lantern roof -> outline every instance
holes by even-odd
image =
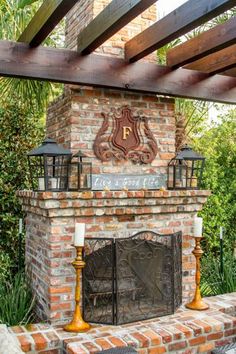
[[[80,149],[76,154],[73,155],[73,157],[83,157],[81,158],[87,157]]]
[[[41,146],[32,150],[28,153],[28,156],[38,156],[42,155],[52,156],[67,155],[71,155],[71,151],[68,149],[63,148],[62,146],[58,145],[54,139],[49,138],[45,138]]]
[[[186,145],[183,146],[177,154],[175,158],[175,159],[182,160],[206,160],[204,159],[206,158],[192,150],[192,148],[186,144]]]

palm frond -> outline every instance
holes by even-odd
[[[54,98],[54,95],[60,94],[62,90],[62,85],[33,80],[26,80],[14,78],[0,78],[0,85],[1,99],[4,103],[7,97],[13,96],[17,98],[20,104],[30,107],[33,107],[37,110],[44,111],[49,101]],[[0,4],[0,38],[6,40],[17,40],[37,10],[42,1],[43,0],[32,1],[34,0],[17,0],[18,4],[17,5],[16,0],[2,0]],[[64,23],[59,25],[59,26],[45,42],[52,46],[56,46],[63,43],[64,35]],[[56,89],[54,87],[60,87],[60,90]]]

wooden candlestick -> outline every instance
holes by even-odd
[[[73,267],[75,268],[76,274],[76,278],[75,299],[75,309],[72,321],[64,327],[64,330],[70,332],[83,332],[88,331],[91,327],[89,324],[84,321],[81,314],[80,305],[80,288],[81,270],[85,267],[85,263],[82,259],[82,255],[83,247],[79,246],[75,246],[77,255],[75,259],[72,263]]]
[[[205,310],[209,308],[209,306],[203,302],[201,295],[200,288],[200,281],[201,277],[200,268],[200,261],[201,257],[204,252],[201,248],[200,241],[201,243],[201,237],[195,237],[195,247],[193,251],[192,252],[194,255],[196,259],[196,272],[195,276],[196,288],[194,298],[190,303],[186,304],[186,307],[193,310]]]

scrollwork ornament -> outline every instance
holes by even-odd
[[[157,154],[158,148],[155,138],[148,125],[148,120],[146,117],[138,116],[134,116],[130,108],[126,106],[119,109],[112,108],[111,113],[102,113],[103,123],[97,134],[94,143],[94,153],[98,159],[104,162],[113,160],[120,161],[124,160],[125,161],[129,160],[136,164],[147,164],[152,162]]]

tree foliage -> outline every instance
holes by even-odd
[[[18,7],[19,8],[24,8],[26,6],[32,5],[34,3],[40,1],[38,0],[19,0]]]
[[[22,215],[21,207],[15,191],[19,190],[29,188],[29,173],[27,161],[27,152],[40,142],[44,134],[43,121],[40,114],[36,115],[26,106],[22,105],[14,98],[9,98],[0,108],[0,138],[1,142],[0,147],[0,221],[0,265],[5,263],[8,270],[10,266],[16,266],[18,261],[18,234],[18,223],[19,219]]]
[[[0,82],[1,100],[5,100],[8,96],[15,95],[19,101],[23,102],[37,111],[44,111],[50,99],[54,97],[61,92],[62,85],[53,83],[33,80],[28,80],[13,78],[0,78]],[[1,0],[0,5],[0,39],[17,41],[20,36],[43,1],[17,0]],[[45,41],[45,44],[53,47],[58,46],[62,46],[64,41],[64,21],[62,21],[52,33]],[[33,108],[31,104],[32,100],[34,103]]]
[[[204,188],[212,191],[212,194],[204,208],[203,213],[205,228],[204,233],[206,237],[206,249],[213,251],[218,249],[219,241],[219,227],[222,226],[225,228],[225,246],[230,249],[234,240],[236,239],[236,110],[232,109],[225,115],[220,117],[220,123],[212,127],[205,130],[200,137],[194,138],[195,148],[203,154],[206,158],[206,166],[204,176]]]

